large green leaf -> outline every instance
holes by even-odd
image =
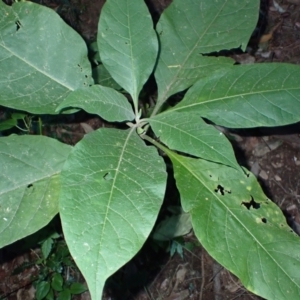
[[[184,98],[177,106],[173,108],[174,111],[196,113],[212,121],[217,124],[231,128],[238,128],[268,126],[277,126],[289,124],[300,121],[300,67],[295,65],[271,63],[271,64],[241,65],[223,69],[216,72],[209,77],[199,80],[187,93]]]
[[[299,274],[300,262],[300,257],[299,253],[300,245],[299,237],[287,226],[285,218],[279,208],[264,195],[254,176],[245,172],[209,162],[201,159],[195,159],[184,157],[170,151],[166,150],[173,163],[176,182],[180,192],[183,209],[191,214],[194,231],[201,243],[214,258],[232,272],[238,276],[247,289],[267,299],[300,299],[300,278]]]
[[[137,109],[138,96],[144,84],[153,70],[158,51],[158,42],[156,34],[153,28],[152,18],[144,1],[128,0],[107,0],[102,9],[99,23],[98,34],[98,42],[101,60],[105,67],[110,73],[117,83],[130,93],[133,99],[135,108]]]
[[[171,111],[167,111],[153,117],[148,120],[153,130],[158,138],[171,149],[175,150],[216,162],[231,166],[235,168],[239,168],[231,145],[227,139],[222,133],[212,126],[205,123],[198,115],[191,112],[185,113],[179,113]]]
[[[60,187],[59,177],[63,165],[72,148],[53,139],[41,136],[10,136],[10,137],[0,137],[0,163],[1,167],[0,180],[0,247],[2,247],[31,234],[43,227],[58,213],[58,202]]]
[[[1,30],[0,37],[0,105],[27,111],[36,114],[54,114],[56,106],[72,91],[78,88],[92,84],[90,63],[87,58],[87,48],[82,38],[73,30],[51,9],[29,2],[14,3],[12,7],[5,5],[1,0],[0,5],[0,26]]]
[[[155,72],[155,76],[158,86],[158,104],[160,105],[171,95],[177,92],[184,90],[193,84],[198,79],[204,77],[224,64],[232,64],[232,60],[228,58],[217,58],[202,55],[217,51],[241,47],[244,50],[251,34],[256,25],[259,8],[259,0],[247,1],[223,1],[213,0],[209,1],[179,0],[174,0],[170,6],[164,11],[158,23],[156,28],[160,41],[161,49],[157,67]]]
[[[158,214],[164,196],[166,181],[165,164],[155,148],[147,146],[138,136],[134,129],[124,130],[108,129],[104,128],[87,135],[74,148],[66,163],[62,172],[62,191],[60,201],[60,211],[65,237],[72,255],[87,281],[93,300],[100,300],[104,284],[107,278],[133,257],[141,247],[150,233]]]
[[[95,86],[79,89],[73,92],[57,107],[57,111],[67,107],[72,107],[81,108],[90,113],[99,115],[104,119],[111,122],[117,122],[130,121],[134,119],[134,115],[133,110],[126,97],[118,92],[111,88],[98,85],[93,85]]]

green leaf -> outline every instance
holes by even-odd
[[[64,265],[74,267],[75,265],[75,264],[70,257],[64,257],[62,260],[62,262]]]
[[[174,254],[177,253],[178,253],[181,258],[183,259],[183,250],[182,243],[181,245],[178,241],[174,240],[171,242],[170,251],[170,255],[172,258]]]
[[[187,234],[191,231],[192,227],[190,215],[191,214],[182,212],[181,214],[177,215],[173,215],[160,222],[153,234],[153,239],[161,241],[169,241],[175,238],[176,237],[182,236]]]
[[[57,111],[67,107],[72,107],[81,108],[90,113],[98,115],[104,119],[111,122],[117,122],[130,121],[134,119],[134,114],[131,106],[126,97],[118,92],[111,88],[105,87],[98,85],[94,85],[94,86],[87,88],[77,90],[73,92],[57,107]]]
[[[178,113],[171,111],[154,116],[148,120],[157,137],[165,144],[172,149],[205,159],[217,162],[237,168],[239,168],[231,145],[227,139],[222,133],[212,126],[205,123],[198,115],[191,112],[185,113]]]
[[[92,70],[94,81],[95,79],[95,83],[100,85],[112,88],[116,90],[120,90],[122,89],[120,85],[116,83],[114,79],[112,78],[110,74],[102,64],[92,69],[94,70]]]
[[[56,249],[56,253],[58,257],[62,258],[69,257],[70,255],[69,249],[68,249],[67,245],[63,243],[64,244],[59,245]]]
[[[23,120],[26,116],[26,114],[20,113],[12,113],[11,118],[17,120],[22,119]]]
[[[52,288],[56,291],[62,291],[63,287],[64,280],[63,279],[62,275],[58,273],[55,273],[52,278],[51,285]]]
[[[70,290],[71,294],[80,294],[86,291],[87,291],[87,289],[83,284],[79,283],[74,283],[70,286]]]
[[[59,233],[55,232],[53,232],[50,236],[50,238],[55,239],[57,239],[61,237]]]
[[[158,85],[158,107],[171,95],[186,89],[199,79],[206,76],[223,65],[234,63],[230,58],[202,56],[205,54],[226,49],[236,48],[240,47],[244,50],[255,27],[258,19],[259,4],[259,0],[247,1],[218,1],[218,0],[195,2],[192,0],[174,0],[170,6],[163,12],[156,28],[160,41],[161,50],[155,74],[156,81]]]
[[[52,249],[53,241],[53,239],[51,238],[47,238],[42,244],[41,250],[42,250],[43,255],[44,259],[48,259],[47,258],[49,255]]]
[[[0,77],[0,105],[30,112],[36,114],[54,114],[56,106],[72,91],[78,88],[86,86],[92,83],[90,64],[87,57],[87,48],[82,38],[73,30],[51,9],[29,2],[19,2],[7,7],[1,0],[0,5],[0,26],[1,30],[0,49],[0,66],[1,70]]]
[[[10,129],[16,126],[17,124],[17,120],[15,119],[9,119],[7,120],[6,120],[2,122],[0,122],[0,131],[2,131]]]
[[[210,254],[226,268],[239,277],[247,289],[256,294],[268,299],[287,299],[298,299],[300,295],[300,278],[297,274],[300,266],[299,245],[299,237],[287,226],[285,218],[279,208],[264,195],[255,177],[251,174],[200,159],[195,159],[184,157],[166,149],[166,152],[171,159],[174,167],[174,173],[177,186],[180,192],[183,209],[191,214],[193,227],[197,238]]]
[[[45,281],[42,281],[38,283],[36,287],[36,295],[35,295],[37,300],[41,300],[49,293],[50,289],[50,285],[49,283]]]
[[[55,298],[54,297],[54,293],[52,289],[51,288],[45,298],[47,300],[54,300]]]
[[[0,179],[0,247],[2,247],[31,234],[43,227],[58,213],[58,200],[60,189],[60,182],[59,178],[61,169],[72,148],[53,139],[41,136],[16,136],[0,137],[0,164],[1,168]]]
[[[266,64],[242,65],[227,68],[216,72],[210,76],[200,80],[188,91],[184,98],[172,111],[196,113],[212,121],[216,124],[232,128],[240,128],[266,126],[280,126],[289,124],[300,121],[300,87],[299,83],[300,73],[300,67],[295,65],[271,63],[273,64]]]
[[[71,300],[71,293],[69,289],[66,289],[61,292],[59,294],[57,298],[57,300]]]
[[[76,263],[80,269],[86,280],[93,299],[101,299],[102,291],[106,279],[134,256],[139,250],[149,235],[157,217],[164,195],[166,183],[166,174],[164,162],[154,147],[147,146],[137,135],[134,128],[127,130],[120,130],[104,128],[87,135],[75,146],[64,167],[62,174],[62,191],[60,199],[60,213],[65,237],[70,251]],[[112,177],[109,181],[105,177],[108,172]]]
[[[151,16],[144,1],[128,0],[118,1],[120,0],[107,0],[103,7],[101,12],[98,30],[98,44],[100,51],[101,61],[117,83],[121,86],[132,96],[136,113],[138,109],[138,96],[144,84],[148,79],[154,67],[156,61],[158,50],[158,42],[156,34],[153,28]]]
[[[62,260],[61,262],[61,257],[58,257],[55,252],[53,256],[52,254],[46,261],[46,265],[53,271],[58,273],[62,273],[63,269]]]

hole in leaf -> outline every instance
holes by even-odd
[[[21,28],[21,24],[20,21],[17,21],[15,22],[16,26],[16,31],[17,31]]]
[[[243,206],[244,205],[249,211],[251,207],[254,209],[258,209],[260,208],[260,204],[254,201],[253,197],[251,195],[251,200],[248,202],[242,202]]]
[[[113,178],[112,174],[109,172],[107,173],[102,177],[106,180],[112,180]]]
[[[223,189],[225,188],[220,185],[218,185],[216,189],[214,191],[217,193],[221,194],[223,196],[224,195],[224,191],[226,191]]]
[[[264,223],[267,223],[267,219],[263,217],[262,219],[261,217],[261,221]]]

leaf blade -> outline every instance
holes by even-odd
[[[208,160],[224,164],[235,168],[239,168],[231,145],[223,133],[219,131],[212,126],[205,123],[198,115],[191,112],[185,113],[178,113],[170,111],[166,111],[168,112],[159,114],[149,119],[148,120],[153,130],[158,138],[171,149],[186,153],[195,156]]]
[[[65,161],[71,150],[70,146],[61,143],[53,139],[40,136],[11,136],[0,138],[0,163],[2,170],[0,177],[0,231],[1,235],[0,248],[33,233],[48,224],[51,220],[58,212],[58,200],[60,187],[59,176],[60,172]]]
[[[241,46],[244,50],[255,26],[258,15],[259,1],[244,2],[242,6],[239,2],[234,3],[229,1],[207,1],[196,4],[191,0],[185,1],[175,0],[163,13],[157,25],[157,32],[160,40],[161,50],[155,74],[156,81],[158,85],[158,102],[160,105],[170,96],[178,92],[186,89],[200,78],[205,76],[214,70],[219,69],[221,65],[233,64],[233,61],[227,58],[220,58],[204,56],[202,55],[217,51],[228,49],[237,48]],[[243,20],[239,17],[242,12]],[[236,22],[240,19],[240,25]]]
[[[296,276],[300,263],[298,252],[299,239],[287,225],[281,210],[263,194],[254,176],[234,169],[229,170],[226,166],[218,165],[202,160],[197,160],[180,156],[167,149],[167,153],[173,162],[176,181],[182,197],[183,210],[191,212],[193,228],[200,242],[215,259],[240,278],[245,287],[254,293],[268,299],[284,299],[287,293],[297,299],[300,294],[300,278]]]
[[[61,218],[67,243],[72,255],[87,281],[93,299],[101,299],[102,290],[106,279],[136,254],[150,233],[155,221],[162,202],[166,183],[166,174],[164,165],[156,150],[146,146],[142,140],[137,136],[133,129],[124,131],[104,128],[87,135],[77,144],[65,165],[62,175],[62,191],[60,201]],[[100,145],[95,149],[94,144]]]
[[[77,90],[73,92],[57,107],[57,111],[67,107],[72,107],[81,108],[90,113],[98,115],[104,119],[111,122],[119,122],[130,121],[134,119],[134,114],[131,106],[125,96],[111,88],[98,85],[94,85],[94,86],[87,88]]]
[[[108,0],[103,7],[100,18],[98,29],[98,42],[101,60],[105,67],[120,86],[121,86],[132,96],[135,108],[137,109],[138,95],[153,70],[157,55],[158,49],[158,43],[155,31],[154,32],[151,16],[144,1],[124,0],[125,1]]]
[[[0,13],[3,17],[0,21],[1,32],[0,51],[0,64],[2,71],[0,77],[0,101],[1,105],[38,114],[55,114],[55,108],[70,91],[92,84],[91,68],[87,56],[87,48],[81,37],[73,30],[51,9],[29,2],[14,3],[12,7],[0,2]]]
[[[273,63],[268,64],[242,65],[224,69],[214,73],[211,77],[199,80],[187,93],[182,101],[172,110],[197,113],[202,116],[212,121],[216,124],[231,128],[240,128],[266,126],[280,126],[290,124],[299,121],[300,109],[300,91],[298,79],[300,75],[300,68],[294,65]]]

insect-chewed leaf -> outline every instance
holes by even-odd
[[[229,168],[226,166],[213,163],[200,159],[195,159],[181,156],[167,149],[166,152],[171,159],[174,167],[174,172],[177,186],[180,192],[182,204],[185,211],[190,213],[192,217],[192,224],[196,235],[201,243],[215,259],[240,278],[245,287],[254,293],[268,299],[286,299],[286,294],[291,299],[298,299],[300,295],[300,278],[297,274],[300,266],[299,245],[299,238],[288,226],[281,210],[264,195],[255,177],[246,171]]]
[[[31,2],[21,2],[15,3],[11,6],[7,6],[1,0],[0,5],[0,26],[1,30],[0,49],[0,105],[37,114],[55,114],[56,106],[72,91],[78,88],[87,86],[92,83],[91,68],[87,56],[87,48],[84,40],[61,19],[53,10]]]
[[[10,244],[37,231],[49,223],[54,216],[58,213],[58,200],[60,189],[60,172],[72,148],[72,147],[61,143],[56,140],[42,136],[32,136],[12,136],[0,138],[0,164],[1,168],[0,177],[0,247]]]
[[[87,281],[93,299],[101,299],[102,291],[106,279],[134,256],[139,250],[150,233],[158,214],[164,195],[166,183],[166,174],[164,162],[154,147],[146,146],[133,129],[127,130],[120,130],[104,128],[93,132],[85,136],[75,147],[64,167],[62,174],[62,191],[60,201],[60,212],[65,236],[71,253]]]

